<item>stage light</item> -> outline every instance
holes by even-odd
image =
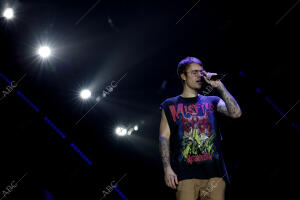
[[[135,125],[134,128],[135,131],[138,131],[138,125]]]
[[[125,136],[127,133],[127,129],[122,127],[118,127],[115,129],[115,133],[119,136]]]
[[[2,13],[3,17],[7,19],[8,20],[12,19],[14,16],[14,12],[12,8],[6,8],[3,13],[3,15]]]
[[[40,57],[44,59],[49,57],[51,54],[51,49],[47,46],[43,46],[39,47],[39,48],[37,52]]]
[[[85,89],[80,92],[80,97],[83,99],[87,99],[91,97],[91,91],[87,89]]]
[[[126,135],[127,133],[127,129],[123,128],[121,131],[121,135]]]
[[[119,135],[121,132],[121,127],[117,127],[115,131],[115,133]]]
[[[128,135],[131,135],[133,131],[133,129],[131,129],[128,131]]]

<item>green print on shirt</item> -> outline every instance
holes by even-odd
[[[184,131],[183,140],[182,139],[183,152],[182,152],[184,160],[186,161],[188,160],[188,156],[197,156],[200,154],[204,155],[211,154],[211,155],[214,153],[213,144],[214,146],[213,142],[212,142],[215,136],[215,134],[211,134],[209,137],[207,136],[203,133],[198,134],[200,131],[200,129],[193,129],[191,128],[189,132]]]

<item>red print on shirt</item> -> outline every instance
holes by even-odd
[[[214,113],[214,108],[213,104],[209,103],[193,104],[192,104],[188,106],[183,106],[182,102],[181,104],[177,104],[177,108],[176,109],[175,105],[170,105],[169,108],[171,112],[173,121],[176,122],[177,119],[179,119],[179,115],[186,116],[184,115],[189,114],[194,115],[194,114],[198,115],[198,113],[202,113],[202,115],[204,115],[210,113]]]

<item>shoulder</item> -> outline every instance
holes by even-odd
[[[177,101],[178,103],[178,97],[180,96],[174,96],[176,97],[171,97],[164,100],[160,105],[160,109],[163,108],[169,107],[168,106],[176,103]]]
[[[174,96],[176,97],[171,97],[166,99],[161,103],[163,104],[164,103],[165,104],[170,103],[168,104],[176,103],[178,101],[178,97],[180,96]]]

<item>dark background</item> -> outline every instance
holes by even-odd
[[[15,89],[0,101],[0,136],[1,159],[0,182],[1,197],[8,186],[25,176],[4,199],[100,199],[111,183],[123,177],[117,187],[129,199],[174,199],[174,192],[164,184],[163,170],[158,147],[158,140],[160,116],[159,104],[168,97],[179,95],[183,90],[176,74],[176,68],[179,61],[187,56],[195,56],[202,60],[207,71],[228,74],[222,81],[238,102],[243,112],[242,118],[236,119],[224,118],[222,122],[223,147],[227,165],[232,180],[231,189],[231,199],[286,199],[298,196],[299,168],[298,155],[299,127],[299,86],[297,73],[299,66],[299,6],[295,0],[267,1],[219,1],[205,0],[171,1],[103,0],[99,2],[92,0],[79,1],[52,0],[28,1],[1,1],[1,11],[8,5],[14,6],[16,17],[10,22],[1,17],[0,38],[1,57],[0,72],[11,81],[16,81],[25,76]],[[44,41],[54,48],[54,55],[42,63],[35,54],[35,49]],[[102,100],[77,124],[76,123],[96,103],[95,99],[112,81],[116,81],[126,75],[108,96]],[[120,124],[128,126],[139,125],[139,130],[128,137],[119,137],[114,134],[114,128]],[[92,88],[94,98],[84,102],[78,98],[78,92],[85,87]],[[43,120],[46,115],[66,136],[65,140]],[[41,112],[35,112],[17,93],[19,89]],[[93,164],[89,165],[70,145],[72,141]],[[123,199],[115,190],[103,199]],[[8,84],[0,77],[1,98]]]

